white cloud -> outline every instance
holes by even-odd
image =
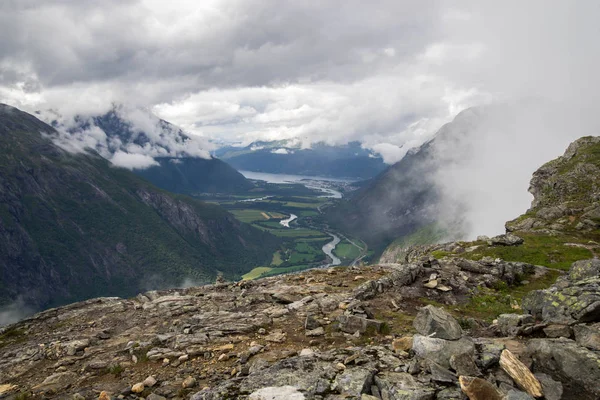
[[[279,148],[271,151],[271,153],[276,154],[285,155],[292,154],[295,152],[289,150],[285,148]]]
[[[140,154],[127,153],[122,151],[116,151],[110,160],[115,166],[121,167],[132,170],[137,169],[145,169],[151,166],[160,165],[151,156]]]
[[[257,140],[295,140],[303,149],[320,140],[333,144],[358,140],[391,163],[400,157],[404,151],[427,140],[443,125],[468,106],[495,103],[530,105],[534,101],[547,104],[568,125],[559,133],[540,120],[535,132],[504,125],[515,142],[495,149],[509,160],[512,145],[545,155],[557,153],[554,144],[578,136],[598,133],[600,94],[600,48],[593,39],[600,36],[600,2],[517,1],[485,2],[470,0],[459,2],[397,0],[304,2],[271,0],[212,0],[208,1],[110,0],[99,2],[68,0],[5,1],[0,8],[0,100],[27,110],[54,108],[64,116],[101,114],[114,102],[145,108],[201,138],[247,144]],[[105,147],[152,155],[134,146],[123,147],[93,131],[90,138],[79,138],[75,145],[84,146],[94,139]],[[478,162],[477,171],[494,181],[499,165],[480,159],[476,154],[487,154],[484,148],[467,156]],[[531,164],[504,170],[521,183],[529,179]],[[146,126],[133,115],[136,125]],[[543,139],[555,135],[562,140]],[[537,113],[543,120],[549,113]],[[485,145],[475,139],[472,145]]]

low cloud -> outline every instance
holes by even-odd
[[[158,164],[154,157],[171,157],[175,158],[188,157],[211,158],[209,151],[216,147],[206,139],[193,135],[187,135],[179,127],[166,123],[148,111],[121,105],[113,107],[104,114],[111,116],[104,131],[100,126],[102,124],[95,119],[104,115],[88,115],[82,114],[65,117],[61,114],[51,111],[44,111],[39,114],[42,118],[56,127],[58,134],[51,138],[65,150],[73,152],[82,152],[88,149],[93,149],[117,166],[132,169],[142,169]]]
[[[134,154],[126,153],[121,151],[117,151],[110,159],[111,163],[116,166],[121,167],[132,170],[137,169],[145,169],[149,167],[159,165],[159,163],[151,157],[143,154]]]
[[[284,155],[293,154],[294,152],[289,150],[285,148],[279,148],[271,151],[271,153],[276,154]]]
[[[27,306],[23,300],[19,298],[14,302],[0,308],[0,327],[14,323],[31,315],[35,312],[31,307]]]

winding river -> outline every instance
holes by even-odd
[[[295,214],[291,214],[289,218],[279,221],[281,222],[279,223],[285,227],[289,228],[290,227],[289,224],[294,220],[298,218]]]
[[[337,245],[342,240],[336,235],[331,233],[327,233],[334,239],[332,241],[326,244],[322,247],[322,251],[329,257],[331,258],[332,262],[321,267],[325,268],[332,266],[336,266],[341,264],[341,260],[333,254],[333,251]]]

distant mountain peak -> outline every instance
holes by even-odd
[[[142,169],[156,164],[155,158],[161,157],[182,158],[187,157],[211,159],[210,151],[213,145],[206,140],[197,136],[187,134],[180,128],[158,117],[146,109],[131,107],[121,104],[113,104],[110,110],[100,115],[77,115],[73,117],[64,117],[59,113],[55,111],[40,113],[40,116],[58,130],[53,139],[60,147],[72,152],[82,152],[89,147],[118,166],[133,169],[136,164],[134,160],[142,160]]]

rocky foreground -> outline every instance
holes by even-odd
[[[522,304],[527,313],[502,315],[491,326],[477,319],[461,318],[460,323],[444,309],[425,304],[434,300],[450,311],[482,288],[515,284],[517,277],[539,278],[547,270],[528,264],[489,259],[478,261],[448,257],[438,260],[426,255],[407,263],[310,271],[295,275],[185,289],[143,293],[133,299],[101,298],[46,311],[0,331],[0,398],[111,399],[307,399],[475,399],[600,399],[600,260],[579,261],[550,289],[531,293]]]
[[[564,156],[546,164],[534,174],[530,190],[536,199],[526,214],[506,224],[509,233],[492,238],[480,237],[477,241],[391,249],[381,257],[390,264],[308,271],[299,274],[185,289],[147,292],[132,299],[100,298],[46,311],[0,330],[0,399],[167,399],[272,399],[489,400],[564,399],[591,400],[600,398],[600,261],[596,257],[600,250],[600,138],[587,137],[572,143]]]

